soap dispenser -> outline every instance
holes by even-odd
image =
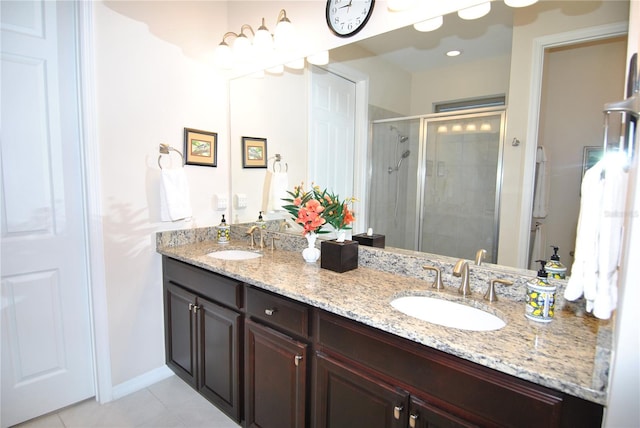
[[[223,213],[221,221],[218,227],[217,228],[217,240],[219,244],[224,244],[229,243],[230,239],[230,227],[226,222],[224,214]]]
[[[525,316],[530,320],[547,323],[553,319],[555,308],[555,300],[556,286],[549,284],[548,279],[548,274],[545,269],[546,260],[536,260],[540,264],[540,268],[535,279],[528,281],[526,285],[526,299]]]
[[[259,212],[258,220],[254,223],[261,229],[266,229],[267,225],[266,221],[264,220],[262,215],[262,211]]]
[[[551,278],[558,279],[566,279],[566,274],[567,268],[560,262],[560,258],[558,254],[559,247],[551,245],[551,249],[553,247],[554,253],[546,264],[545,269]]]

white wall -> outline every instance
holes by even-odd
[[[207,12],[209,24],[224,29],[226,25],[226,4],[218,2],[117,2],[94,4],[98,132],[101,160],[105,271],[112,368],[112,383],[117,386],[164,365],[163,312],[160,257],[155,251],[155,231],[216,224],[220,217],[211,208],[214,193],[227,193],[229,186],[229,152],[227,130],[227,83],[213,67],[196,58],[207,51],[194,45],[183,45],[182,49],[167,41],[172,36],[158,20],[186,20],[195,26],[199,22],[193,17]],[[186,166],[194,215],[192,222],[159,223],[159,191],[158,144],[164,142],[183,152],[183,127],[219,132],[218,168]],[[172,153],[170,162],[164,158],[163,165],[179,165],[179,159]]]

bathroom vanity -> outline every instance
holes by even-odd
[[[248,427],[352,427],[503,426],[524,427],[601,426],[609,360],[606,343],[610,340],[609,324],[584,315],[569,306],[561,308],[551,324],[538,324],[524,318],[522,303],[504,295],[497,303],[484,303],[477,285],[467,302],[499,315],[508,325],[496,331],[465,331],[435,325],[404,315],[389,305],[396,296],[419,293],[432,296],[428,274],[420,278],[364,267],[341,274],[319,268],[319,263],[305,263],[298,251],[264,250],[262,257],[249,260],[217,260],[205,254],[224,248],[209,239],[186,239],[182,233],[176,241],[165,232],[158,240],[158,250],[163,256],[166,346],[167,365],[233,419]],[[436,295],[447,300],[461,300],[444,266],[445,290]],[[361,248],[361,258],[384,258],[384,254]],[[405,262],[419,265],[440,262],[407,258]],[[474,265],[471,272],[482,270]]]

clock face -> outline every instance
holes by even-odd
[[[327,24],[334,34],[340,37],[348,37],[353,35],[360,31],[366,24],[372,13],[375,0],[327,0],[326,11],[326,16]]]

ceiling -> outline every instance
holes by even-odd
[[[356,43],[367,50],[409,72],[419,72],[427,69],[473,61],[487,57],[511,54],[513,10],[502,2],[492,2],[492,9],[489,14],[479,19],[471,21],[462,20],[455,14],[445,16],[443,26],[433,32],[421,33],[410,26],[379,35]],[[461,50],[463,54],[455,58],[448,57],[444,54],[451,49]]]

